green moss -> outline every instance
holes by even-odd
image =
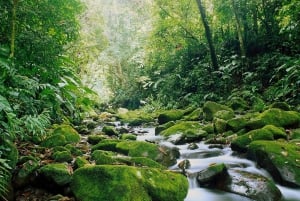
[[[204,116],[205,120],[209,121],[213,120],[213,117],[214,119],[216,113],[219,111],[223,110],[228,111],[231,113],[233,113],[233,110],[227,106],[219,104],[215,102],[209,101],[208,101],[204,104],[203,108]]]
[[[96,165],[111,164],[117,163],[117,161],[118,161],[116,157],[117,157],[117,153],[109,151],[97,150],[93,152],[91,156],[91,159],[95,161]]]
[[[196,133],[203,127],[198,123],[200,122],[192,121],[181,121],[172,126],[167,129],[163,130],[160,134],[167,137],[168,136],[176,134],[183,134],[183,135],[187,133],[188,132],[197,134]]]
[[[69,143],[76,143],[80,141],[80,136],[76,130],[69,125],[68,125],[62,124],[64,125],[56,125],[56,127],[52,132],[49,137],[44,140],[41,144],[41,146],[50,148],[58,146],[63,146]]]
[[[128,140],[135,141],[137,138],[137,136],[133,134],[122,134],[120,138],[122,140]]]
[[[194,110],[189,114],[185,115],[183,119],[186,121],[196,121],[200,120],[203,114],[203,112],[202,108],[198,108]]]
[[[224,133],[226,131],[227,127],[227,122],[225,120],[217,118],[215,118],[213,122],[214,122],[214,126],[216,133]]]
[[[92,151],[97,150],[115,151],[117,150],[116,147],[116,146],[120,141],[121,143],[121,140],[111,139],[105,139],[107,140],[103,140],[97,144],[91,147]]]
[[[3,142],[0,138],[1,147],[2,145],[5,148],[1,156],[2,157],[6,159],[9,166],[13,169],[15,168],[18,161],[18,151],[15,145],[15,144],[10,141],[6,140],[3,140]]]
[[[291,110],[291,107],[285,102],[277,102],[273,103],[271,106],[270,104],[270,108],[277,108],[282,110],[289,111]]]
[[[56,164],[49,164],[44,166],[39,169],[39,173],[48,181],[54,182],[55,183],[60,186],[63,186],[70,183],[72,177],[68,167],[66,164],[58,163]]]
[[[102,128],[102,132],[109,136],[113,136],[116,135],[117,137],[118,133],[115,128],[116,127],[110,126],[105,126]]]
[[[96,135],[89,135],[87,140],[90,144],[94,145],[105,139],[107,139],[107,136],[105,135],[98,135],[94,134]]]
[[[300,128],[292,130],[290,136],[291,134],[291,139],[295,140],[296,139],[300,139]]]
[[[262,113],[255,118],[251,119],[249,123],[247,123],[247,127],[251,129],[257,129],[269,124],[274,125],[280,127],[294,127],[299,126],[300,122],[300,115],[298,112],[294,111],[284,111],[276,108],[272,108],[272,109],[267,110]]]
[[[175,121],[181,119],[183,117],[184,113],[184,111],[182,110],[174,110],[176,109],[167,111],[164,112],[159,114],[158,117],[158,123],[160,124],[164,124],[171,121]]]
[[[300,150],[299,146],[295,143],[291,143],[275,141],[269,142],[271,141],[255,141],[250,144],[248,154],[249,158],[256,160],[259,165],[269,171],[269,172],[273,177],[276,181],[286,184],[294,186],[300,186],[300,173],[299,169],[300,165],[300,153],[299,155]]]
[[[260,129],[253,130],[247,133],[236,138],[231,144],[231,148],[236,151],[245,152],[249,149],[248,148],[249,144],[253,141],[260,140],[272,140],[284,137],[285,139],[286,137],[285,131],[280,128],[276,127],[272,125],[268,125]]]
[[[167,129],[170,128],[170,127],[175,125],[175,122],[173,121],[169,121],[171,122],[168,122],[164,124],[160,125],[155,128],[155,134],[157,135],[161,133],[162,131]]]
[[[77,169],[85,166],[86,165],[90,164],[88,160],[85,158],[80,156],[76,158],[74,164],[74,168]]]
[[[154,114],[152,113],[146,113],[145,111],[139,110],[130,110],[132,111],[128,111],[125,113],[119,113],[118,116],[121,121],[125,123],[127,123],[132,126],[138,126],[146,123],[153,122],[154,120]]]
[[[80,149],[75,146],[71,144],[67,144],[65,147],[70,153],[71,151],[71,154],[75,156],[79,156],[83,154],[83,153]]]
[[[217,111],[214,115],[214,118],[222,119],[224,120],[228,120],[234,118],[234,116],[235,116],[233,111],[223,110],[219,110],[221,111]]]
[[[202,127],[202,130],[206,131],[207,133],[212,134],[214,133],[214,124],[213,123],[209,123],[205,125]]]
[[[68,125],[62,124],[64,125],[60,125],[53,130],[53,135],[63,135],[65,138],[67,143],[76,143],[80,141],[80,136],[76,130],[72,127],[69,125]]]
[[[236,132],[237,132],[245,127],[247,123],[247,119],[243,117],[236,117],[238,118],[234,118],[227,121],[228,128],[233,131]]]
[[[71,184],[71,188],[77,200],[86,201],[108,201],[106,200],[115,201],[127,201],[131,200],[138,201],[149,201],[154,200],[167,201],[171,200],[176,201],[182,201],[185,197],[187,192],[188,186],[186,178],[184,176],[166,171],[161,172],[159,169],[147,168],[140,168],[125,166],[118,166],[102,165],[100,166],[86,167],[76,170]]]
[[[158,156],[160,152],[159,153],[158,145],[150,143],[139,141],[125,141],[118,143],[116,147],[118,152],[120,152],[126,155],[133,157],[146,157],[155,160],[157,156]]]
[[[53,154],[53,159],[57,162],[70,162],[74,159],[73,158],[70,152],[68,151],[58,151]]]
[[[21,179],[23,181],[29,178],[33,172],[39,168],[39,161],[35,160],[29,160],[27,161],[26,162],[22,164],[22,168],[19,171],[17,175],[16,181],[17,179],[19,184],[20,185],[19,181],[20,183]]]
[[[239,97],[233,97],[228,103],[229,106],[235,111],[240,111],[238,112],[244,111],[249,109],[247,102],[243,99]]]

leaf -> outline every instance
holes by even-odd
[[[7,99],[4,97],[0,95],[0,112],[3,110],[7,112],[8,112],[12,111],[12,109]]]

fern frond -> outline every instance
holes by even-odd
[[[3,159],[0,158],[0,198],[6,200],[5,197],[7,195],[8,191],[8,186],[11,176],[10,168],[7,162],[7,160]]]

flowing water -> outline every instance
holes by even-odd
[[[194,174],[206,168],[210,165],[216,163],[225,163],[229,171],[235,169],[241,170],[256,174],[262,175],[271,179],[271,177],[264,169],[258,168],[254,162],[247,159],[236,156],[229,146],[220,147],[216,148],[212,148],[202,142],[196,143],[198,146],[198,148],[194,150],[188,150],[188,144],[182,145],[174,145],[170,142],[166,141],[160,136],[155,136],[154,128],[135,128],[135,132],[140,134],[138,136],[138,140],[142,140],[153,141],[170,146],[176,146],[179,150],[181,155],[179,159],[177,160],[177,164],[169,168],[175,170],[179,170],[178,163],[183,160],[188,159],[191,165],[189,169],[187,169],[188,174],[189,188],[188,194],[184,201],[248,201],[253,200],[236,194],[211,189],[202,188],[198,185]],[[294,189],[277,185],[283,195],[285,201],[300,201],[300,189]]]

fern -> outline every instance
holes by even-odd
[[[7,162],[7,160],[3,159],[0,158],[0,198],[3,198],[1,199],[6,200],[5,197],[7,195],[8,191],[8,185],[10,181],[11,175],[11,171],[10,173],[11,168],[9,166]]]

